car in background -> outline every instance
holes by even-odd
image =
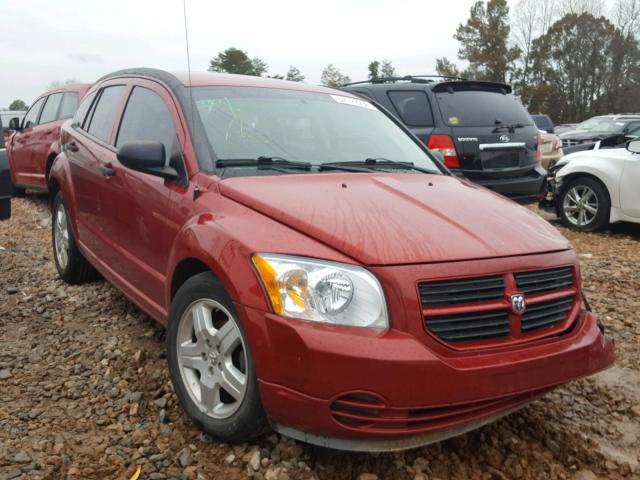
[[[531,116],[539,130],[544,131],[551,134],[555,133],[554,127],[554,123],[548,115],[544,114],[531,114]]]
[[[13,118],[17,118],[21,120],[24,116],[26,112],[24,111],[15,111],[8,110],[4,111],[0,111],[0,120],[3,126],[1,130],[3,134],[6,143],[9,138],[13,132],[9,126],[10,120]]]
[[[625,135],[640,128],[640,114],[611,114],[593,117],[579,124],[572,130],[559,134],[563,148],[578,146],[584,144],[592,144],[605,138],[617,135]]]
[[[575,123],[566,123],[564,124],[555,125],[554,130],[555,133],[559,135],[560,134],[572,130],[576,129],[574,128],[579,124]]]
[[[571,154],[562,158],[550,172],[549,185],[549,197],[540,204],[545,209],[555,212],[565,226],[582,231],[596,231],[604,228],[609,224],[623,221],[627,222],[640,223],[640,140],[631,140],[624,148],[591,150]]]
[[[392,113],[412,131],[431,151],[439,154],[448,168],[456,175],[470,180],[520,202],[529,202],[540,198],[547,173],[541,165],[541,136],[532,119],[520,102],[512,93],[512,88],[506,84],[437,76],[407,76],[386,78],[350,83],[340,88],[345,91],[358,94],[374,101]]]
[[[11,118],[9,127],[16,132],[9,139],[7,147],[13,185],[14,195],[23,195],[26,188],[46,191],[49,172],[54,159],[61,151],[58,140],[61,125],[75,114],[80,101],[91,86],[90,84],[70,84],[46,92],[36,99],[21,120],[17,117]]]
[[[540,147],[542,155],[541,162],[543,167],[547,170],[557,163],[564,154],[559,137],[554,133],[541,132],[541,139],[542,139]]]
[[[115,72],[100,79],[87,94],[73,120],[61,128],[62,153],[55,159],[50,176],[53,259],[60,278],[71,284],[93,279],[96,270],[166,328],[167,365],[178,401],[195,425],[223,442],[244,442],[263,433],[269,425],[285,436],[327,447],[373,451],[406,449],[457,435],[508,414],[566,382],[606,368],[614,362],[613,344],[594,314],[584,309],[578,258],[570,243],[538,215],[491,191],[452,175],[393,115],[351,92],[254,76],[205,73],[177,75],[145,68]]]
[[[0,134],[0,220],[8,219],[11,215],[11,206],[12,184],[10,176],[9,164],[6,152],[5,145],[4,136]],[[2,117],[0,117],[0,131],[3,125]]]

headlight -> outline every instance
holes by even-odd
[[[388,329],[389,325],[384,295],[379,282],[370,272],[360,267],[332,262],[290,256],[270,254],[254,254],[252,259],[261,279],[275,313],[287,317],[331,324],[382,329]]]

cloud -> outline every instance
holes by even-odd
[[[69,54],[69,59],[82,63],[99,63],[103,61],[103,57],[97,54],[82,52],[77,52]]]

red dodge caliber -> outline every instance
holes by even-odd
[[[374,451],[408,448],[447,438],[480,426],[517,409],[563,383],[607,368],[614,360],[613,345],[594,314],[584,309],[579,263],[567,240],[534,213],[488,190],[451,175],[393,116],[370,102],[341,91],[272,79],[211,73],[177,76],[151,68],[119,71],[99,79],[61,133],[62,152],[53,163],[49,183],[52,198],[54,259],[61,278],[72,283],[90,280],[98,271],[156,320],[167,325],[168,366],[179,402],[198,427],[224,441],[244,441],[271,427],[290,437],[333,448]]]
[[[73,116],[77,109],[80,101],[91,85],[87,84],[71,84],[46,92],[35,101],[21,120],[17,117],[11,119],[11,128],[16,130],[7,143],[7,150],[14,193],[19,195],[24,194],[25,187],[40,190],[45,190],[50,169],[54,159],[60,152],[60,146],[58,142],[61,126],[65,121]]]

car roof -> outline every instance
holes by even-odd
[[[49,95],[55,93],[71,92],[75,92],[83,94],[91,88],[92,84],[88,83],[73,83],[71,84],[66,84],[49,90],[45,92],[39,96]]]
[[[302,91],[342,95],[357,98],[355,95],[332,88],[312,85],[300,82],[246,75],[199,71],[195,72],[170,72],[153,68],[131,68],[113,72],[100,78],[96,83],[100,83],[109,79],[121,77],[136,77],[149,78],[161,81],[175,91],[181,87],[203,87],[207,86],[273,88]]]
[[[446,77],[441,81],[433,81],[429,75],[425,81],[424,76],[408,76],[406,77],[397,77],[387,80],[383,79],[353,82],[343,85],[341,89],[356,90],[363,87],[374,90],[388,90],[392,89],[413,90],[424,90],[425,88],[433,90],[437,92],[445,92],[449,87],[453,88],[457,86],[470,87],[490,87],[502,89],[507,93],[512,93],[512,89],[510,85],[498,82],[494,82],[474,80],[458,79]]]
[[[636,120],[640,119],[640,114],[634,114],[630,113],[628,114],[611,114],[603,115],[592,117],[593,118],[601,119],[622,120]]]

